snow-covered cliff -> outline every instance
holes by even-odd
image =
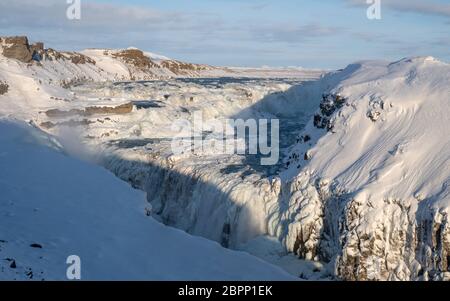
[[[449,263],[450,235],[448,227],[450,164],[450,65],[429,57],[408,58],[394,63],[382,62],[362,62],[351,65],[341,72],[327,76],[322,81],[329,84],[329,88],[312,98],[320,107],[305,129],[298,145],[294,146],[291,152],[290,169],[283,174],[284,178],[281,201],[288,208],[279,218],[278,224],[288,224],[288,228],[278,232],[288,248],[302,257],[336,261],[336,275],[346,279],[406,280],[411,279],[449,279]],[[304,167],[296,169],[297,163]]]
[[[131,52],[90,50],[83,53],[97,63],[73,64],[71,55],[65,60],[44,61],[41,66],[0,57],[0,114],[30,119],[65,140],[70,151],[70,141],[77,135],[96,152],[96,159],[122,179],[147,192],[150,208],[148,213],[167,224],[220,243],[231,248],[258,245],[265,236],[271,245],[275,241],[300,258],[324,263],[327,267],[322,276],[354,280],[411,280],[448,279],[450,240],[448,223],[450,166],[450,130],[448,126],[450,113],[450,65],[430,57],[407,58],[396,62],[374,61],[359,62],[321,77],[318,71],[299,70],[296,80],[175,80],[109,83],[129,73],[128,64],[152,69],[166,59],[160,57],[149,61],[130,48]],[[171,127],[177,119],[192,119],[195,112],[200,110],[206,118],[279,118],[281,127],[281,160],[279,165],[268,168],[259,166],[255,158],[247,155],[227,155],[212,153],[176,156],[171,153],[170,142],[176,133]],[[91,84],[75,85],[52,84],[73,77],[90,79]],[[67,128],[72,131],[67,140]]]

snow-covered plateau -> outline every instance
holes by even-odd
[[[5,120],[24,120],[34,127],[3,121],[0,154],[1,213],[9,218],[0,220],[0,233],[6,233],[8,243],[0,243],[0,257],[7,251],[26,267],[32,267],[34,250],[24,248],[39,239],[51,246],[45,263],[34,266],[48,274],[47,278],[59,278],[52,262],[82,239],[98,242],[94,246],[88,242],[78,251],[94,260],[100,256],[92,248],[104,249],[104,260],[126,257],[133,264],[147,260],[149,265],[157,258],[149,244],[165,246],[172,243],[165,233],[173,233],[192,246],[178,247],[164,255],[171,264],[160,278],[189,278],[189,274],[176,272],[175,250],[214,248],[213,255],[188,251],[176,260],[191,256],[192,278],[232,278],[241,271],[239,279],[263,278],[279,279],[289,276],[269,264],[278,265],[293,276],[305,279],[383,280],[450,280],[450,230],[448,225],[450,168],[450,65],[430,57],[406,58],[396,62],[366,61],[355,63],[342,70],[327,73],[297,68],[271,70],[267,69],[221,68],[184,63],[130,48],[125,50],[87,50],[80,54],[37,48],[30,60],[26,52],[4,50],[15,46],[3,39],[0,60],[0,115]],[[171,144],[177,133],[173,126],[178,120],[192,120],[200,110],[204,119],[280,119],[280,161],[274,166],[262,166],[257,155],[224,154],[212,152],[173,154]],[[145,264],[136,271],[122,267],[116,276],[94,269],[90,278],[158,278],[151,268]],[[48,177],[40,176],[40,171],[53,166],[36,155],[21,153],[26,151],[51,153],[59,160],[54,174],[47,170]],[[222,248],[215,244],[159,225],[154,220],[219,243],[224,247],[249,253],[264,260]],[[93,164],[102,166],[146,194],[147,202],[139,203],[141,195]],[[8,132],[47,138],[49,147],[30,145],[27,139]],[[81,186],[72,187],[64,181],[73,168]],[[62,218],[58,213],[73,210],[75,202],[80,202],[73,219]],[[220,135],[213,129],[204,129],[209,141],[219,141]],[[3,261],[0,278],[15,277]],[[71,221],[85,223],[81,228],[59,227]],[[105,178],[104,190],[96,191],[96,177]],[[43,227],[31,217],[45,211]],[[100,238],[82,236],[92,228]],[[55,217],[41,207],[54,208]],[[224,253],[230,260],[213,259]],[[125,244],[134,246],[125,250],[117,245]],[[222,269],[221,264],[227,267],[223,273],[210,271]],[[238,268],[243,259],[250,266]],[[56,181],[58,189],[51,188]]]

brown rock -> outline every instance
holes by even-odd
[[[125,104],[114,107],[89,107],[85,109],[85,114],[83,115],[105,114],[127,114],[132,112],[133,107],[133,103],[129,103]]]
[[[44,43],[40,42],[37,42],[31,45],[31,49],[35,51],[44,51]]]
[[[61,52],[58,51],[54,49],[50,48],[48,48],[48,49],[44,51],[44,57],[43,55],[44,60],[52,61],[57,60],[64,59],[64,57]]]
[[[27,63],[31,62],[33,53],[30,48],[30,46],[28,42],[28,38],[24,36],[20,37],[7,37],[1,38],[1,42],[3,49],[3,56],[9,58],[16,59],[22,62]]]
[[[100,107],[95,106],[93,107],[88,107],[83,110],[79,109],[74,109],[67,111],[62,111],[58,109],[52,109],[45,112],[48,117],[55,118],[67,117],[76,115],[87,116],[99,114],[127,114],[132,112],[133,108],[133,103],[130,102],[125,104],[114,107],[106,107],[108,106]]]
[[[72,63],[77,64],[87,64],[87,63],[95,65],[96,63],[94,60],[80,53],[74,52],[69,52],[71,53],[66,53],[70,58]]]
[[[142,51],[138,49],[129,49],[114,53],[111,55],[115,58],[119,58],[120,59],[126,63],[142,69],[154,67],[154,68],[158,68],[160,66],[155,63],[148,57],[144,55],[143,51]]]
[[[208,70],[209,68],[208,66],[204,65],[195,64],[180,62],[182,61],[170,60],[166,60],[161,62],[161,66],[171,71],[176,74],[180,74],[181,75],[186,74],[191,71],[197,71]]]

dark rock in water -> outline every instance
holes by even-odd
[[[229,241],[231,230],[231,226],[229,223],[225,223],[223,227],[221,241],[221,245],[226,248],[230,247],[229,246]]]
[[[304,160],[307,161],[311,159],[311,154],[308,152],[307,151],[304,155]]]
[[[9,85],[3,82],[0,82],[0,95],[3,95],[7,93],[9,89]]]
[[[318,114],[317,113],[314,117],[314,126],[317,128],[324,128],[324,126],[322,122],[322,117]]]
[[[42,249],[42,245],[35,243],[34,243],[30,245],[30,247],[35,248],[37,248]]]
[[[158,108],[162,108],[166,106],[161,102],[157,101],[133,101],[133,104],[138,110],[143,109]]]
[[[29,279],[33,279],[33,277],[34,275],[32,270],[30,270],[26,273],[26,277],[27,275]]]
[[[15,260],[12,260],[11,265],[10,263],[10,268],[14,269],[18,268],[17,267]]]

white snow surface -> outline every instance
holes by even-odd
[[[83,280],[289,280],[295,279],[281,270],[245,253],[228,250],[215,243],[160,224],[145,214],[145,194],[132,188],[104,169],[66,156],[57,140],[28,124],[2,119],[0,125],[0,279],[7,280],[31,279],[36,280],[66,280],[67,256],[76,255],[81,258],[81,275]],[[42,246],[33,249],[32,244]],[[16,267],[10,267],[14,261]]]
[[[450,139],[450,129],[448,125],[450,110],[450,66],[431,58],[412,58],[393,63],[383,62],[363,62],[352,65],[342,72],[351,72],[351,76],[346,76],[331,92],[347,98],[346,106],[337,113],[333,132],[325,135],[315,130],[311,122],[305,130],[315,137],[321,136],[314,147],[310,149],[312,159],[307,168],[313,176],[318,175],[325,179],[332,179],[348,191],[362,193],[354,197],[368,200],[381,200],[387,198],[407,200],[413,200],[415,196],[422,199],[429,198],[447,189],[446,184],[449,179]],[[379,113],[377,121],[372,121],[367,115],[373,110]],[[296,174],[296,170],[292,169],[290,174]],[[445,207],[450,204],[442,203]]]

